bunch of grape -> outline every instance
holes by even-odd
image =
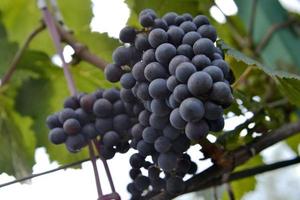
[[[132,168],[130,174],[134,181],[128,185],[128,189],[132,194],[134,199],[138,199],[145,190],[159,190],[163,189],[174,194],[181,193],[185,188],[183,177],[188,173],[194,173],[197,168],[186,153],[190,146],[192,141],[196,142],[205,138],[210,131],[215,132],[221,131],[224,126],[223,109],[228,107],[234,101],[230,85],[234,80],[233,74],[225,60],[223,53],[215,44],[217,37],[216,29],[209,23],[207,16],[199,15],[193,18],[190,14],[186,13],[182,15],[172,12],[165,14],[162,18],[158,18],[155,12],[150,9],[145,9],[139,13],[139,22],[144,28],[138,31],[132,27],[126,27],[121,30],[119,39],[126,44],[116,49],[113,54],[114,63],[107,66],[105,73],[108,80],[114,82],[120,81],[124,91],[136,102],[136,98],[145,106],[138,116],[138,122],[130,130],[132,137],[131,146],[139,152],[131,156],[130,161]],[[149,176],[143,176],[139,170],[143,167],[148,170]],[[145,162],[146,156],[151,156],[154,163]],[[164,176],[160,174],[162,169]]]
[[[128,151],[130,147],[128,140],[132,137],[128,134],[133,122],[134,124],[137,119],[137,116],[133,114],[139,112],[139,110],[135,111],[131,104],[124,103],[121,99],[119,90],[115,89],[110,89],[106,90],[98,90],[91,94],[81,94],[67,98],[64,103],[64,110],[49,116],[46,121],[50,130],[49,139],[53,144],[60,144],[64,143],[69,151],[73,153],[77,152],[82,148],[87,145],[89,141],[93,140],[97,142],[99,148],[102,156],[106,159],[110,159],[114,156],[116,152],[124,153]]]

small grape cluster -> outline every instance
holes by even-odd
[[[230,85],[234,80],[234,76],[228,65],[224,60],[224,54],[215,44],[217,37],[216,29],[209,23],[208,17],[201,15],[194,17],[187,13],[182,15],[172,12],[165,14],[162,18],[158,18],[155,12],[150,9],[145,9],[139,13],[139,22],[144,27],[141,31],[131,27],[124,27],[120,32],[119,38],[125,44],[114,51],[113,56],[114,64],[107,65],[105,72],[107,80],[114,82],[120,81],[123,90],[136,104],[137,100],[145,106],[138,116],[138,122],[129,130],[132,136],[131,147],[138,150],[138,153],[132,155],[130,159],[131,168],[130,175],[133,180],[128,186],[128,190],[132,195],[133,199],[138,199],[146,189],[158,191],[164,189],[173,194],[181,193],[185,188],[183,177],[188,173],[195,173],[197,166],[185,152],[189,149],[192,141],[204,140],[210,131],[215,132],[221,131],[224,126],[223,109],[227,108],[234,101]],[[148,177],[141,173],[141,168],[148,169]],[[148,156],[152,157],[153,162],[145,161]],[[164,175],[160,174],[163,169]]]
[[[128,141],[131,137],[128,133],[133,123],[137,120],[137,116],[133,114],[135,113],[131,104],[122,103],[119,90],[115,89],[110,89],[106,90],[98,90],[91,94],[80,94],[67,98],[64,103],[64,110],[49,116],[46,121],[50,130],[49,139],[53,144],[60,144],[64,143],[70,152],[75,153],[87,145],[89,141],[96,141],[100,149],[101,154],[105,159],[109,159],[113,158],[116,152],[124,153],[128,151],[130,147]]]

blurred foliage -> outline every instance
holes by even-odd
[[[223,145],[225,149],[230,150],[246,144],[263,133],[268,133],[286,123],[298,120],[299,116],[300,96],[300,59],[298,55],[300,51],[299,24],[299,16],[296,16],[298,24],[284,27],[274,32],[261,52],[255,52],[268,31],[277,24],[284,23],[296,17],[290,14],[276,1],[271,0],[257,1],[256,13],[254,17],[253,38],[249,38],[249,33],[253,1],[236,0],[239,11],[237,15],[226,17],[227,22],[223,24],[216,22],[210,15],[209,10],[214,4],[214,0],[125,0],[131,12],[128,24],[138,27],[138,13],[145,8],[152,8],[161,16],[167,12],[172,11],[182,14],[187,12],[193,15],[201,14],[208,15],[212,24],[216,27],[220,39],[216,44],[226,53],[226,59],[231,66],[237,81],[234,85],[236,101],[231,107],[226,110],[226,117],[242,116],[247,112],[255,113],[234,130],[221,133],[217,142]],[[46,147],[51,159],[58,161],[61,165],[87,157],[87,152],[83,151],[78,154],[69,154],[64,146],[53,146],[48,140],[45,122],[46,116],[61,109],[63,101],[69,94],[67,88],[62,69],[54,65],[50,60],[56,52],[47,31],[43,31],[35,38],[17,66],[17,70],[9,84],[0,88],[0,171],[20,177],[30,173],[34,162],[34,150],[38,147]],[[11,62],[15,53],[24,42],[26,36],[40,24],[41,15],[35,0],[1,0],[0,5],[0,78],[5,73]],[[105,60],[110,61],[112,52],[119,44],[118,40],[110,37],[106,34],[92,33],[89,26],[92,15],[92,9],[91,2],[78,0],[70,1],[59,0],[58,3],[66,24],[72,31],[75,38],[88,47],[91,51]],[[116,86],[104,80],[103,72],[87,63],[82,61],[71,69],[79,91],[90,92],[98,88],[108,88]],[[232,187],[238,199],[255,187],[255,177],[233,182]],[[297,135],[287,140],[287,144],[297,153],[300,137]],[[257,157],[235,170],[239,170],[261,164],[261,157]],[[224,194],[223,199],[229,198]],[[240,135],[242,131],[247,134]]]

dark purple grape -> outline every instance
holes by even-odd
[[[143,110],[139,115],[138,117],[139,123],[143,125],[144,126],[149,126],[149,119],[151,114],[152,113],[146,110]]]
[[[121,47],[116,48],[113,53],[112,56],[113,61],[118,65],[125,65],[130,63],[131,52],[130,52],[129,48],[128,48],[124,46],[119,46]]]
[[[191,93],[190,93],[186,84],[180,84],[176,86],[173,92],[174,99],[179,103],[186,99],[186,98],[191,97]]]
[[[138,86],[137,90],[137,94],[136,94],[139,99],[146,101],[151,99],[151,97],[149,93],[149,84],[144,82],[142,84],[141,82]]]
[[[117,101],[113,103],[113,115],[117,115],[123,113],[125,113],[126,112],[124,104],[122,100],[117,100]]]
[[[122,88],[120,92],[120,97],[124,102],[129,103],[133,103],[137,101],[135,100],[137,100],[132,91],[133,90]]]
[[[148,177],[141,175],[140,175],[134,180],[134,184],[136,188],[140,191],[144,191],[145,190],[149,187],[150,183],[150,181]]]
[[[49,136],[48,136],[50,141],[54,144],[61,144],[65,142],[67,138],[67,137],[66,133],[65,133],[63,128],[54,128],[49,132]]]
[[[157,29],[154,29],[149,33],[148,40],[150,44],[153,48],[157,48],[160,45],[167,42],[168,40],[168,36],[166,32],[164,32],[166,31],[160,28],[155,28]]]
[[[166,80],[161,78],[160,78],[153,80],[149,85],[149,93],[152,98],[157,99],[163,99],[167,97],[168,97],[169,93],[169,89],[168,91]]]
[[[85,125],[84,125],[81,132],[83,135],[90,139],[93,139],[97,137],[98,135],[98,131],[97,131],[94,123],[90,123]]]
[[[170,172],[174,169],[175,169],[178,157],[177,156],[174,152],[168,152],[166,153],[161,153],[158,158],[158,163],[159,167],[165,171],[166,172]]]
[[[116,145],[120,142],[120,137],[118,133],[114,131],[109,131],[105,133],[102,139],[103,144],[108,147],[112,147]]]
[[[199,27],[197,31],[197,32],[201,34],[201,36],[205,38],[209,38],[211,41],[215,42],[217,38],[217,33],[215,28],[211,25],[203,25]]]
[[[128,26],[124,27],[120,32],[119,35],[119,39],[124,43],[133,43],[135,39],[136,35],[136,31],[133,27],[129,27]]]
[[[172,28],[171,26],[167,32],[168,36],[168,41],[172,44],[176,46],[180,45],[182,42],[182,38],[183,38],[185,33],[184,32],[181,28],[174,26],[172,26]]]
[[[187,44],[191,46],[193,46],[196,41],[201,38],[201,36],[198,32],[194,31],[192,31],[187,33],[186,33],[183,38],[182,41],[183,44]]]
[[[178,46],[177,49],[177,55],[183,55],[191,59],[192,57],[193,59],[194,54],[192,46],[191,46],[187,44],[182,44]]]
[[[175,76],[170,76],[167,80],[167,88],[172,92],[179,83],[178,82]]]
[[[107,117],[111,115],[113,110],[113,106],[112,106],[111,102],[106,99],[102,98],[104,99],[99,99],[94,103],[93,107],[93,111],[96,116],[101,117]]]
[[[157,99],[155,99],[151,101],[151,108],[152,112],[158,116],[163,116],[168,115],[171,111],[169,107],[167,105],[165,101],[166,100]]]
[[[208,18],[204,15],[200,15],[196,16],[193,20],[193,21],[196,25],[198,27],[203,26],[201,25],[209,24],[209,22]]]
[[[171,75],[175,75],[176,67],[177,69],[178,65],[184,62],[187,62],[191,60],[187,57],[183,55],[178,55],[176,56],[170,61],[169,66],[169,71]]]
[[[185,184],[181,177],[177,176],[171,176],[168,180],[167,178],[166,185],[166,189],[169,193],[173,194],[177,194],[176,195],[184,192],[185,188]]]
[[[113,126],[113,122],[111,118],[96,118],[95,123],[95,127],[96,129],[102,136],[107,132],[111,130],[112,130]]]
[[[171,140],[173,140],[177,138],[179,138],[177,137],[181,134],[180,130],[179,130],[175,128],[171,125],[166,126],[163,130],[163,135]]]
[[[81,129],[81,126],[78,120],[71,118],[72,119],[68,119],[64,122],[63,127],[64,131],[69,135],[74,135],[79,133]]]
[[[106,89],[103,93],[103,98],[108,100],[109,102],[113,103],[118,100],[120,99],[120,94],[119,90],[115,89],[116,88],[112,88],[110,89]]]
[[[154,147],[156,151],[160,153],[164,153],[168,152],[171,148],[172,146],[171,141],[166,137],[163,136],[159,137],[155,140]]]
[[[225,78],[227,78],[229,75],[230,68],[229,67],[227,63],[227,62],[222,59],[216,59],[218,60],[214,60],[211,64],[218,67],[223,71],[224,77]]]
[[[64,108],[70,108],[74,110],[75,110],[80,107],[79,102],[75,96],[70,96],[72,97],[67,97],[69,98],[65,99],[64,104]]]
[[[209,58],[205,55],[201,54],[194,56],[192,60],[193,65],[194,64],[198,71],[204,70],[203,69],[211,64],[211,62]]]
[[[167,125],[168,121],[169,121],[168,116],[158,116],[153,113],[152,113],[149,119],[149,124],[153,127],[157,129],[162,129]]]
[[[201,120],[203,117],[205,112],[204,107],[204,106],[201,100],[200,100],[196,98],[192,97],[186,99],[180,104],[179,111],[181,116],[185,121],[189,122],[193,122]]]
[[[157,166],[153,165],[149,167],[148,170],[148,176],[150,179],[151,180],[159,179],[159,176],[161,171]]]
[[[193,22],[189,21],[184,21],[186,22],[181,23],[179,27],[186,33],[193,31],[196,31],[197,29],[197,27]]]
[[[65,144],[67,148],[71,153],[75,153],[79,151],[80,149],[86,145],[86,141],[83,135],[79,134],[76,135],[68,136],[66,140]]]
[[[190,140],[200,140],[206,137],[209,132],[209,127],[206,121],[202,120],[198,122],[190,122],[186,125],[185,132],[187,136]]]
[[[175,20],[178,15],[177,13],[173,12],[169,12],[165,14],[162,18],[164,20],[165,20],[168,25],[168,26],[173,25],[175,25]]]
[[[152,143],[151,144],[155,142],[157,138],[161,135],[161,132],[158,130],[152,127],[146,127],[143,131],[142,136],[144,141],[148,143]]]
[[[149,43],[146,35],[142,34],[138,34],[135,40],[135,45],[136,49],[140,50],[141,51],[146,51],[146,50],[151,48],[151,47]]]
[[[148,64],[152,62],[156,62],[155,56],[155,52],[154,49],[149,49],[143,53],[142,59],[145,64]]]
[[[166,78],[168,75],[166,70],[165,67],[158,62],[154,62],[150,63],[145,67],[144,74],[147,80],[151,82],[152,81],[155,79],[160,78]]]
[[[129,172],[130,178],[134,180],[137,176],[141,174],[141,170],[136,168],[133,168],[132,170],[131,168]]]
[[[189,149],[191,143],[190,141],[185,134],[181,134],[179,137],[172,141],[172,150],[177,153],[181,154]]]
[[[153,28],[160,28],[166,31],[168,30],[168,25],[165,20],[157,18],[157,19],[154,20]]]
[[[109,64],[105,67],[104,72],[106,80],[110,81],[111,82],[118,82],[120,79],[123,73],[123,71],[119,65],[115,64]]]
[[[83,110],[89,113],[91,113],[93,111],[93,107],[96,100],[97,100],[95,95],[89,94],[84,96],[80,99],[80,105]]]
[[[49,129],[51,129],[55,128],[60,127],[62,126],[61,122],[60,122],[57,114],[53,114],[53,115],[48,116],[46,120],[46,123]]]
[[[214,120],[209,120],[207,121],[209,126],[210,131],[214,132],[218,132],[222,130],[223,130],[225,124],[224,119],[223,117],[218,118],[220,119]]]
[[[193,46],[194,53],[195,55],[199,54],[203,54],[207,56],[212,56],[215,51],[215,47],[213,42],[209,39],[205,38],[201,38],[195,42]]]
[[[230,105],[233,101],[234,100],[232,95],[231,90],[229,85],[223,82],[215,82],[212,87],[212,90],[210,94],[210,99],[222,105]]]
[[[209,74],[205,72],[200,71],[195,73],[190,76],[187,83],[188,89],[194,96],[199,97],[209,92],[211,89],[213,85],[213,80]]]
[[[144,71],[146,66],[144,62],[138,62],[133,66],[132,70],[132,74],[136,81],[140,81],[141,82],[146,81],[145,74],[144,76]]]
[[[195,66],[191,63],[187,62],[182,62],[184,63],[179,64],[177,68],[176,67],[175,75],[176,79],[181,82],[184,83],[186,83],[191,75],[196,72],[196,70]]]
[[[139,21],[142,26],[145,27],[151,27],[154,23],[154,18],[149,14],[143,14],[145,15],[141,15],[139,18]]]
[[[154,149],[153,145],[146,142],[142,140],[140,140],[137,144],[137,149],[139,153],[140,154],[145,157],[152,154],[152,153]]]
[[[170,115],[170,121],[171,125],[177,129],[179,129],[180,130],[185,128],[186,122],[187,121],[184,121],[179,112],[179,108],[177,108],[173,110]]]
[[[129,162],[131,166],[132,167],[136,169],[140,169],[145,161],[145,157],[144,157],[137,153],[136,153],[132,155],[131,154],[129,161]]]
[[[185,21],[193,21],[193,19],[192,15],[188,13],[184,13],[183,15],[182,13],[182,17],[183,17]]]
[[[163,64],[169,64],[169,63],[174,56],[176,56],[176,47],[169,43],[162,43],[164,44],[159,45],[156,50],[155,53],[155,57],[157,61]]]
[[[59,113],[58,118],[60,123],[62,124],[68,119],[72,118],[76,118],[76,114],[74,110],[69,108],[65,108]]]
[[[223,113],[223,108],[221,106],[214,103],[210,101],[206,101],[204,105],[205,109],[205,113],[204,117],[209,120],[216,120],[221,117],[222,117]]]
[[[123,74],[120,80],[120,82],[123,88],[124,87],[126,89],[130,89],[134,87],[136,83],[136,81],[133,76],[132,73],[126,73],[124,74]]]

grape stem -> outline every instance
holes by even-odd
[[[26,50],[33,39],[41,32],[45,29],[45,25],[46,24],[42,23],[30,33],[26,39],[23,45],[19,48],[14,57],[7,71],[4,75],[0,82],[0,87],[1,87],[8,83],[10,80],[17,67],[17,66]]]

